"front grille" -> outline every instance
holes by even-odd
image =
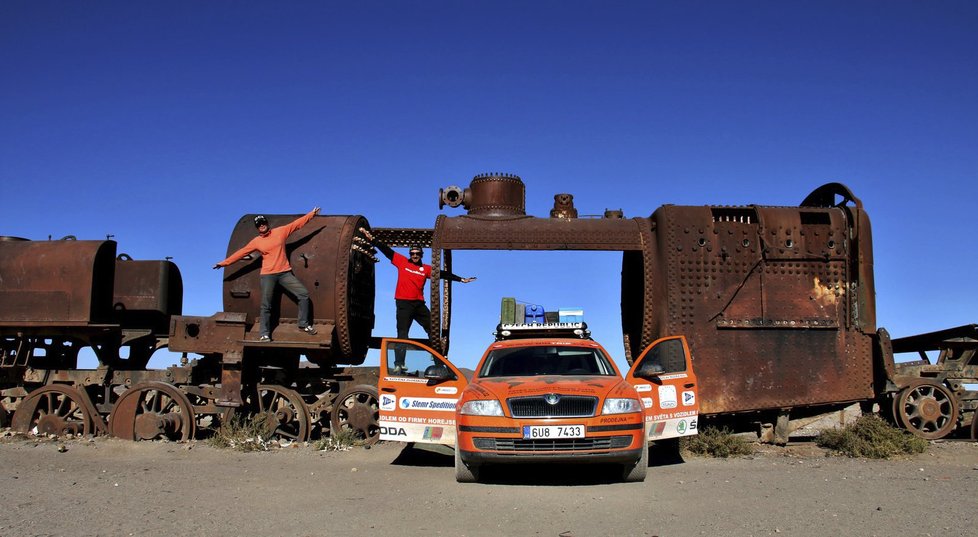
[[[615,436],[611,437],[580,438],[576,439],[535,439],[529,440],[509,438],[476,438],[472,441],[477,449],[491,451],[520,452],[566,452],[623,448],[629,446],[632,441],[632,436]]]
[[[577,396],[568,396],[564,395],[556,404],[552,405],[545,401],[545,396],[517,397],[506,400],[513,418],[525,418],[590,417],[595,415],[597,397]]]

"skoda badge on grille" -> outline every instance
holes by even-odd
[[[559,403],[560,399],[560,395],[553,393],[544,395],[544,400],[550,405],[555,405]]]

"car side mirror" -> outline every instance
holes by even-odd
[[[424,376],[428,381],[429,385],[435,384],[449,380],[453,380],[454,376],[447,366],[443,364],[436,364],[427,367],[424,372]]]
[[[649,379],[659,376],[664,372],[664,368],[659,363],[646,362],[637,370],[635,376],[642,378]]]

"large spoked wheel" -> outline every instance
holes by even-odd
[[[288,439],[294,441],[305,441],[309,439],[310,419],[308,407],[296,391],[278,385],[259,385],[256,406],[257,417],[264,418],[266,439]]]
[[[356,385],[347,388],[340,393],[334,404],[330,419],[331,429],[331,435],[335,437],[340,431],[350,430],[358,440],[368,445],[376,443],[379,438],[379,405],[377,387],[368,385]]]
[[[930,440],[943,438],[952,432],[956,426],[958,414],[958,407],[952,393],[942,385],[930,382],[923,382],[903,389],[896,398],[894,408],[895,417],[898,424],[915,435]]]
[[[48,385],[35,390],[22,400],[13,416],[11,425],[14,430],[21,432],[34,432],[35,426],[37,435],[64,435],[68,434],[79,435],[86,435],[94,433],[96,413],[88,397],[75,388],[67,385]]]
[[[147,382],[134,385],[119,397],[110,416],[109,429],[111,435],[128,440],[149,440],[161,438],[178,441],[187,441],[194,437],[196,427],[193,407],[185,394],[173,385],[161,382]]]

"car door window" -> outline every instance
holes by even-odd
[[[386,361],[388,374],[396,376],[422,378],[429,367],[435,365],[445,365],[441,359],[427,350],[405,342],[390,341],[387,346]]]
[[[647,367],[648,364],[660,366],[662,372],[669,373],[686,372],[686,359],[682,341],[677,339],[663,341],[651,349],[643,362],[643,367]]]

